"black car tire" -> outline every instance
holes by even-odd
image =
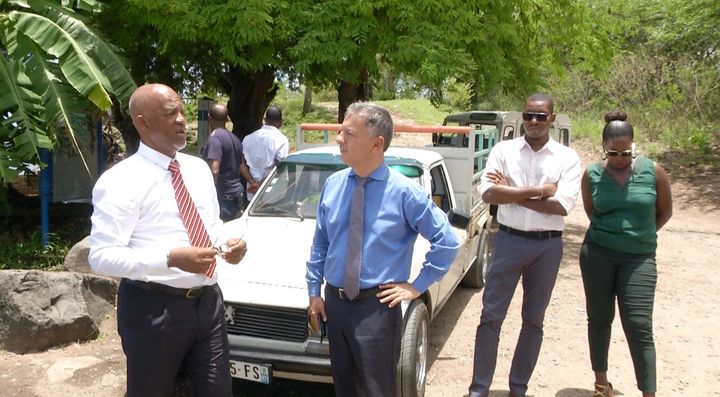
[[[428,367],[428,354],[429,346],[428,337],[429,321],[428,310],[424,302],[420,300],[414,300],[407,309],[406,320],[404,324],[399,361],[397,368],[397,379],[399,394],[400,397],[423,397],[425,393],[425,385]]]
[[[491,246],[489,229],[483,228],[480,233],[476,256],[471,266],[471,267],[465,275],[462,281],[463,286],[480,289],[484,287],[488,267],[490,260],[490,246]]]

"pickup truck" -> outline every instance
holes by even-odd
[[[330,137],[341,126],[337,124],[303,124],[298,129],[297,150],[278,164],[261,186],[243,216],[224,225],[227,236],[243,235],[249,250],[240,265],[232,266],[222,263],[218,268],[219,283],[224,295],[232,374],[236,378],[269,384],[275,377],[332,383],[327,337],[322,330],[316,331],[309,326],[307,309],[309,304],[305,273],[315,227],[317,205],[324,182],[333,173],[345,167],[336,145],[329,145]],[[397,367],[398,395],[404,397],[423,396],[428,365],[428,325],[437,315],[460,283],[475,288],[482,288],[491,250],[488,226],[492,223],[488,204],[482,202],[476,188],[490,149],[499,138],[499,131],[466,127],[427,127],[395,126],[395,132],[457,134],[470,140],[467,148],[436,143],[428,147],[412,148],[390,147],[385,154],[386,163],[423,187],[441,209],[447,213],[453,227],[463,244],[453,265],[443,279],[435,283],[417,300],[402,303],[403,329],[400,359]],[[412,262],[411,280],[416,277],[430,245],[421,235],[416,241]]]

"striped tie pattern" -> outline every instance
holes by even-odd
[[[348,232],[348,243],[343,278],[343,292],[350,300],[354,300],[359,293],[359,278],[361,266],[364,231],[364,187],[368,178],[359,177],[355,175],[356,185],[353,191],[351,203]]]
[[[186,229],[192,246],[199,247],[212,247],[208,233],[193,201],[184,183],[177,160],[172,160],[168,168],[171,172],[172,182],[179,211],[184,225]],[[205,274],[208,277],[212,277],[216,266],[216,261],[213,257],[213,262]]]

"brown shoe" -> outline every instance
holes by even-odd
[[[603,385],[595,383],[594,385],[595,387],[594,397],[612,397],[614,396],[613,392],[613,388],[611,383],[606,384],[608,385]]]

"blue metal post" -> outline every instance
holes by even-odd
[[[102,123],[99,119],[96,124],[97,142],[97,175],[98,177],[103,173],[104,169],[104,149],[103,138]]]
[[[43,248],[47,248],[49,241],[49,234],[50,230],[49,219],[50,204],[52,200],[53,182],[53,162],[52,151],[47,149],[41,148],[39,151],[40,161],[46,164],[46,167],[41,170],[40,175],[40,180],[39,189],[41,204],[41,243]]]

